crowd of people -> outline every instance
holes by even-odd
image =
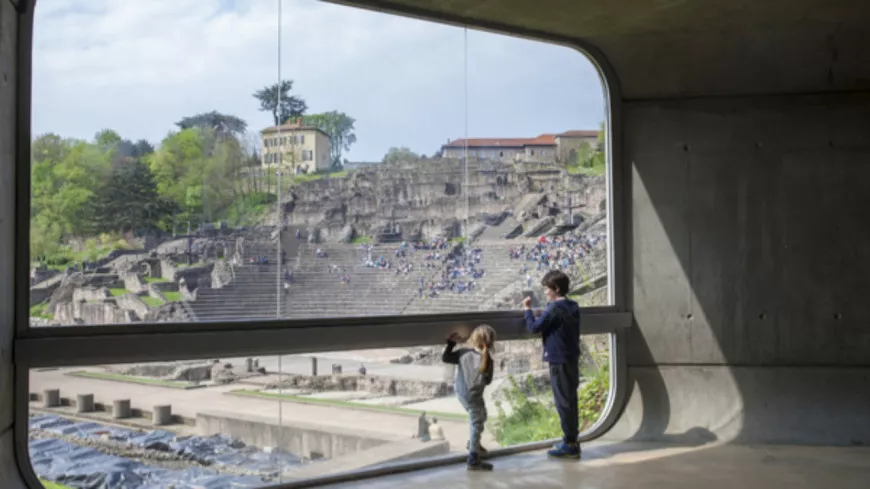
[[[534,263],[537,271],[552,269],[565,270],[590,254],[598,243],[603,239],[601,235],[581,234],[577,235],[556,236],[552,237],[541,236],[535,246],[528,246],[524,244],[516,248],[511,248],[507,251],[511,259],[525,262],[520,273],[528,273],[528,262]]]
[[[427,282],[424,277],[421,277],[418,289],[418,297],[436,298],[445,292],[460,294],[474,291],[478,286],[477,281],[485,276],[485,269],[481,265],[483,257],[483,249],[476,248],[462,255],[456,255],[449,258],[445,263],[440,276]]]

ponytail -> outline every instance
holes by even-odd
[[[482,347],[481,362],[478,371],[480,373],[486,373],[488,370],[491,362],[491,358],[486,344],[485,343]]]
[[[480,325],[472,333],[469,339],[470,343],[481,350],[481,361],[477,372],[484,373],[491,371],[492,367],[492,358],[489,351],[495,343],[495,332],[493,328],[487,325]]]

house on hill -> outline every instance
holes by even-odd
[[[585,142],[595,146],[598,136],[598,130],[574,130],[556,134],[543,134],[533,138],[474,138],[453,140],[442,146],[441,151],[444,158],[463,158],[467,147],[468,157],[511,162],[522,162],[571,161],[576,158],[577,150]]]
[[[291,169],[294,174],[328,171],[332,167],[331,156],[331,139],[326,133],[317,128],[304,126],[301,118],[291,121],[279,126],[272,126],[261,131],[262,153],[262,165],[268,167],[280,166]]]

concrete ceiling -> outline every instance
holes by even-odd
[[[840,91],[870,89],[870,49],[864,49],[870,39],[870,2],[863,0],[387,0],[337,0],[342,3],[455,23],[506,31],[521,31],[525,35],[578,41],[599,51],[614,71],[623,97],[633,99],[717,95]]]

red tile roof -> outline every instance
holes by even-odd
[[[573,130],[558,134],[542,134],[534,138],[479,138],[457,139],[449,142],[442,147],[447,148],[464,148],[466,145],[466,140],[468,148],[495,148],[499,147],[516,148],[521,148],[525,146],[552,146],[556,145],[556,138],[561,136],[568,137],[597,137],[598,131]]]

